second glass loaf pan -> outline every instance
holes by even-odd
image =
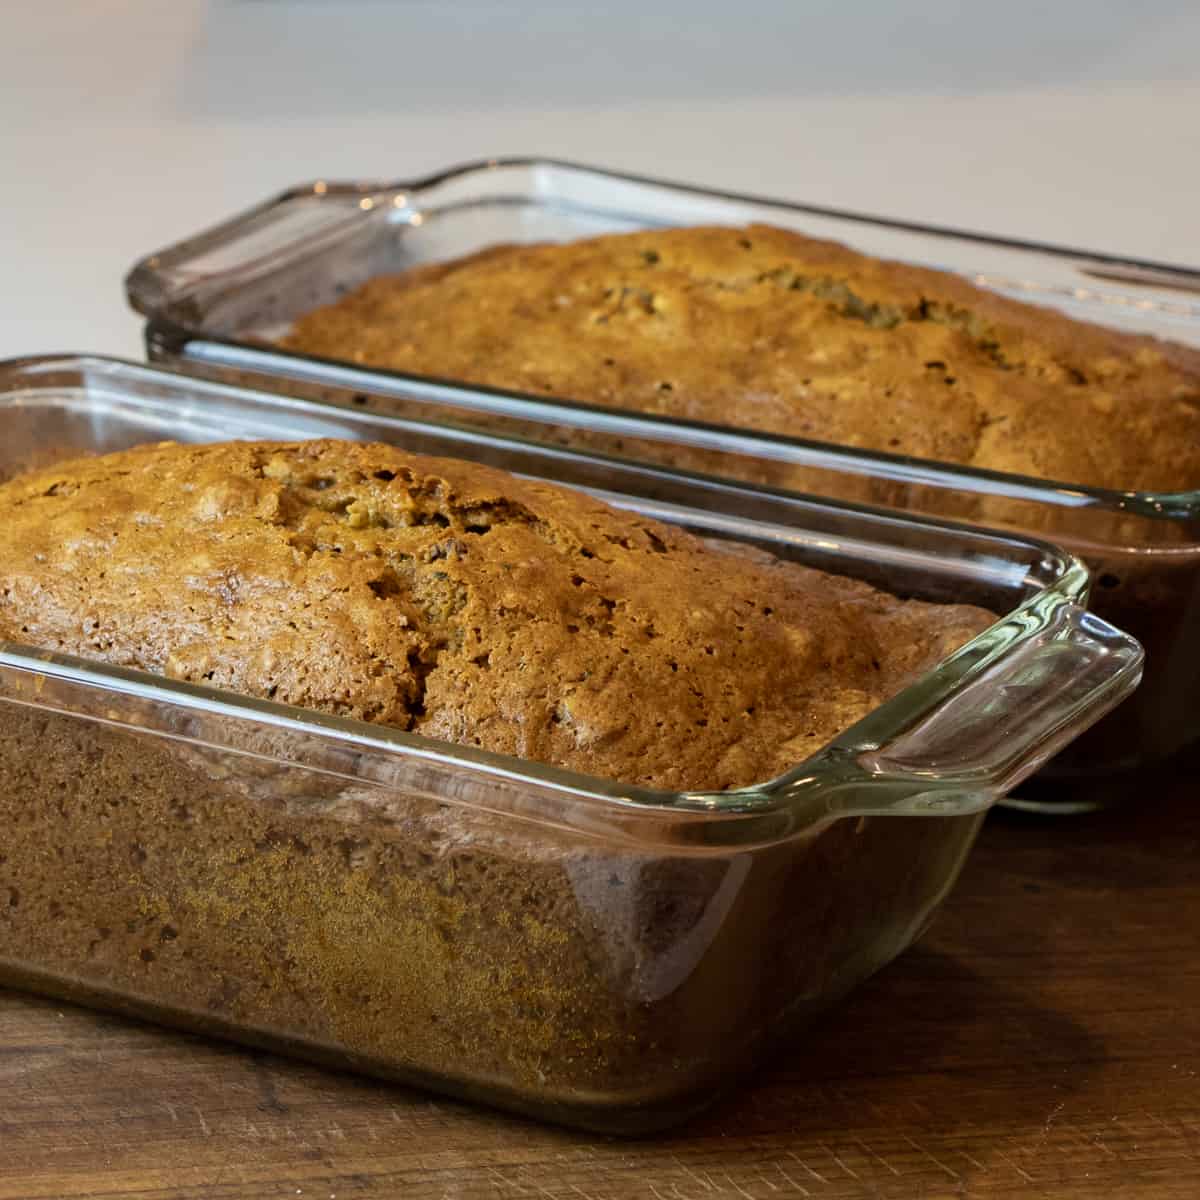
[[[1028,245],[646,180],[549,161],[489,161],[409,183],[313,184],[141,262],[128,278],[131,302],[151,319],[147,332],[150,357],[260,383],[276,377],[292,393],[406,415],[454,421],[775,486],[1039,534],[1085,557],[1096,579],[1095,610],[1135,633],[1148,648],[1146,679],[1137,699],[1055,764],[1054,805],[1068,804],[1057,782],[1086,775],[1088,804],[1096,802],[1095,777],[1120,790],[1120,772],[1167,758],[1200,733],[1200,491],[1167,495],[1086,488],[737,429],[496,392],[281,352],[268,344],[297,316],[373,276],[466,254],[492,243],[561,240],[652,226],[763,221],[842,241],[869,253],[952,270],[1014,298],[1059,307],[1075,317],[1200,344],[1200,274],[1186,269],[1046,246]]]

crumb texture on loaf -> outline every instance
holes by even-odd
[[[859,583],[754,553],[734,552],[567,489],[465,462],[421,457],[390,446],[315,440],[304,443],[159,444],[48,468],[0,485],[0,637],[365,720],[628,782],[671,788],[726,788],[765,780],[800,761],[994,619],[980,609],[902,601]]]
[[[956,275],[882,260],[778,228],[756,225],[745,228],[701,227],[618,234],[570,243],[495,247],[466,258],[372,280],[335,303],[303,316],[282,343],[289,349],[362,364],[604,405],[727,424],[1090,486],[1168,491],[1200,486],[1200,351],[1075,320],[977,288]]]

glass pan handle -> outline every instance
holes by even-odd
[[[315,252],[360,229],[364,221],[384,219],[402,193],[394,194],[373,184],[315,184],[289,192],[137,263],[125,279],[127,296],[134,309],[148,317],[169,316],[184,303],[198,304],[208,292],[219,291],[273,269],[297,254]]]
[[[1072,602],[1061,604],[1045,630],[985,666],[967,684],[938,699],[898,736],[881,746],[863,750],[855,757],[856,775],[830,796],[830,815],[864,815],[888,812],[937,813],[977,811],[997,801],[1132,692],[1141,679],[1143,652],[1139,642]]]

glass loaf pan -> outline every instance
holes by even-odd
[[[942,664],[785,776],[733,792],[675,794],[631,787],[370,725],[0,642],[0,982],[231,1038],[593,1129],[638,1133],[679,1120],[709,1101],[773,1041],[831,1004],[917,938],[954,881],[989,805],[1136,686],[1142,658],[1138,643],[1084,610],[1088,574],[1078,561],[1043,544],[685,477],[569,451],[240,390],[110,359],[31,359],[0,367],[0,476],[58,459],[158,440],[333,436],[390,440],[417,451],[455,455],[573,484],[637,511],[927,599],[972,601],[1007,615]]]
[[[1055,808],[1097,802],[1097,777],[1116,795],[1130,788],[1118,771],[1166,758],[1200,732],[1200,491],[1174,495],[1103,491],[717,426],[510,395],[281,353],[263,341],[281,333],[294,317],[374,275],[465,254],[491,243],[567,239],[658,225],[763,221],[846,242],[862,251],[964,273],[975,282],[1016,298],[1062,309],[1075,317],[1200,344],[1200,271],[1048,246],[1034,245],[641,179],[599,170],[540,160],[493,160],[408,183],[310,184],[143,261],[126,281],[132,305],[151,318],[146,337],[152,359],[275,377],[294,394],[367,405],[406,415],[449,419],[787,488],[1034,533],[1065,546],[1087,560],[1097,581],[1095,610],[1138,636],[1147,645],[1147,673],[1138,697],[1051,766],[1052,788],[1022,791]],[[1085,776],[1080,788],[1062,789],[1077,773]]]

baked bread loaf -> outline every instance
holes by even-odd
[[[296,444],[155,445],[52,467],[0,485],[0,637],[370,721],[628,782],[674,789],[723,789],[767,779],[798,763],[994,619],[979,609],[899,600],[856,581],[831,576],[743,548],[727,548],[548,483],[528,481],[476,464],[418,457],[384,445],[315,441]]]
[[[657,229],[561,244],[497,246],[466,258],[371,280],[339,301],[301,317],[282,342],[286,348],[333,359],[588,403],[767,431],[1070,483],[1126,490],[1178,491],[1200,485],[1200,350],[1106,329],[981,290],[955,275],[881,260],[775,227]]]
[[[767,1040],[824,1008],[910,943],[948,891],[981,817],[837,820],[763,846],[694,844],[662,813],[634,839],[608,822],[586,831],[489,812],[487,785],[473,784],[485,808],[460,807],[421,770],[368,763],[272,727],[231,730],[223,717],[173,714],[168,737],[140,728],[141,701],[97,695],[91,717],[74,715],[84,700],[51,678],[15,678],[0,712],[0,981],[597,1128],[636,1131],[675,1121],[728,1084]],[[749,550],[726,549],[575,493],[467,463],[417,457],[387,446],[317,442],[301,444],[159,445],[43,469],[0,485],[0,637],[397,726],[631,781],[692,789],[751,783],[789,767],[992,619],[980,609],[909,602]]]

